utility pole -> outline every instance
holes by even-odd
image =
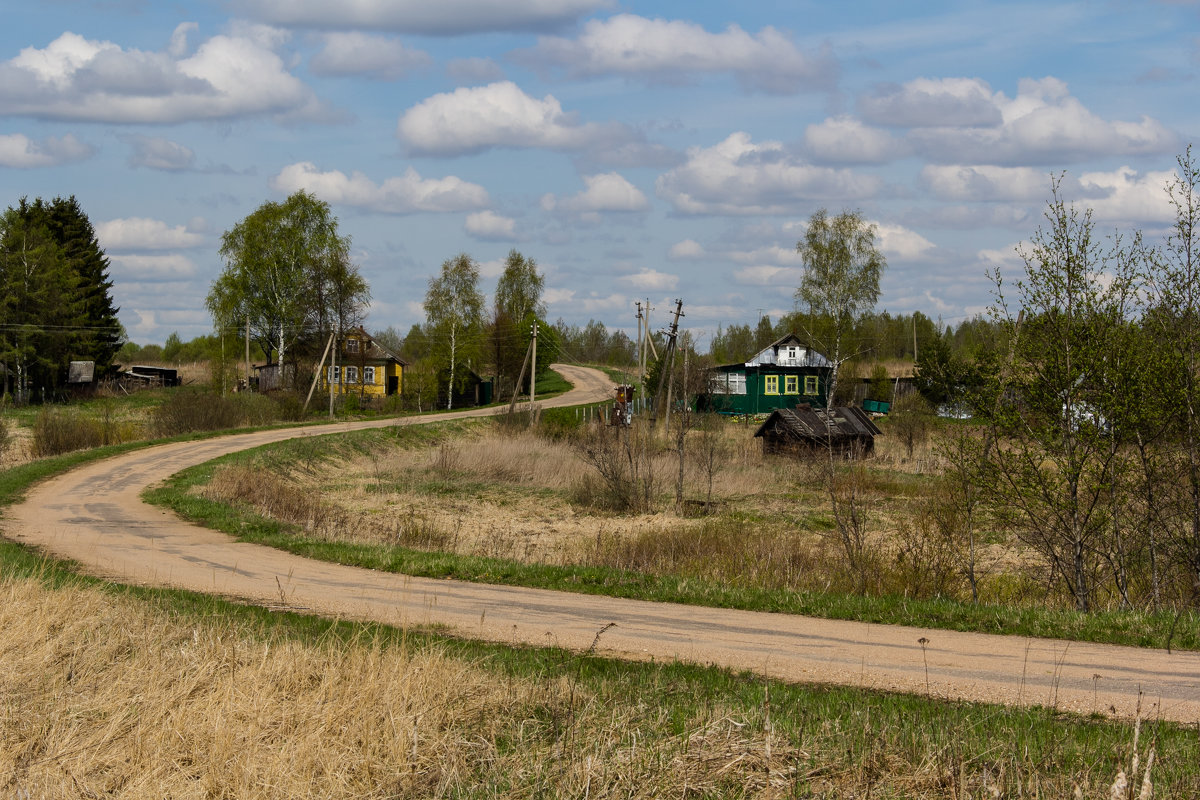
[[[531,362],[530,387],[530,424],[533,424],[536,376],[538,324],[535,320],[532,327]]]
[[[643,319],[642,306],[641,301],[636,301],[637,311],[638,336],[637,341],[637,352],[639,367],[639,385],[644,385],[644,352],[643,329],[642,323]]]
[[[332,421],[334,417],[334,388],[335,382],[340,382],[340,376],[338,372],[337,357],[338,342],[336,337],[337,333],[335,328],[332,350],[330,356],[330,360],[329,385],[330,389],[329,400],[329,417]]]
[[[250,372],[251,368],[250,361],[250,318],[247,314],[245,330],[245,357],[246,379],[245,387],[248,392],[250,389]]]
[[[667,348],[662,359],[664,368],[660,373],[654,406],[651,416],[652,425],[656,422],[659,409],[663,407],[661,402],[665,388],[667,391],[667,403],[665,412],[665,422],[669,427],[669,407],[671,400],[670,392],[671,376],[677,337],[679,318],[685,316],[682,311],[682,300],[677,298],[674,319],[668,332],[668,339]]]

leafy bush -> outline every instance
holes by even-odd
[[[46,407],[39,412],[34,422],[32,451],[35,457],[44,457],[101,446],[105,439],[104,426],[99,422],[63,408]]]
[[[155,435],[170,436],[193,432],[217,430],[236,427],[247,417],[240,403],[207,392],[179,390],[172,393],[166,401],[154,411],[151,424]]]

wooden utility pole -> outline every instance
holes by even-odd
[[[642,326],[643,317],[641,301],[636,301],[637,311],[636,317],[638,326],[637,351],[639,367],[639,385],[644,385],[644,365],[645,361],[644,356],[643,325]]]
[[[336,359],[337,349],[336,339],[335,337],[330,358],[329,387],[330,387],[329,402],[329,417],[332,421],[334,417],[334,403],[335,395],[334,390],[335,382],[340,383],[340,378]],[[332,336],[336,337],[337,331],[335,330]]]
[[[510,402],[509,410],[508,412],[510,416],[514,413],[516,404],[519,396],[519,391],[523,384],[523,380],[529,363],[532,346],[532,342],[526,352],[514,389]]]
[[[664,388],[667,392],[667,404],[665,408],[665,422],[669,427],[669,405],[671,401],[670,390],[671,376],[676,345],[679,318],[685,316],[682,311],[682,300],[677,298],[674,319],[668,332],[668,339],[667,348],[662,358],[664,369],[660,371],[654,406],[651,416],[652,425],[656,422],[659,409],[663,407],[662,403]]]
[[[328,356],[334,340],[334,334],[332,331],[330,336],[320,362],[316,371],[302,410],[302,417],[306,413],[308,405],[311,400],[320,376],[325,367],[325,361]]]
[[[250,379],[250,372],[251,368],[250,361],[250,318],[247,314],[245,330],[245,358],[246,378],[245,387],[248,392],[251,386]]]
[[[536,379],[537,369],[537,351],[538,325],[535,319],[532,329],[531,358],[530,391],[530,424],[533,424]]]

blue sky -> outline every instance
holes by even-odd
[[[1100,232],[1136,227],[1158,237],[1172,219],[1163,188],[1178,155],[1199,132],[1200,3],[863,2],[621,3],[602,0],[341,0],[251,0],[247,1],[47,0],[11,9],[0,37],[0,200],[75,194],[88,213],[111,260],[115,299],[134,342],[161,342],[174,330],[186,339],[212,330],[202,302],[220,268],[219,235],[262,203],[305,188],[331,204],[374,297],[367,326],[403,330],[420,321],[426,284],[443,260],[465,250],[481,263],[487,293],[509,248],[536,259],[546,275],[549,318],[635,330],[635,300],[650,299],[657,328],[678,296],[701,346],[718,324],[747,323],[790,311],[802,267],[793,249],[814,209],[857,209],[875,224],[888,264],[879,307],[957,322],[990,303],[989,268],[1016,276],[1015,247],[1039,226],[1052,175],[1064,170],[1066,198],[1092,208]]]

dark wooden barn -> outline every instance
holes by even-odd
[[[866,457],[873,453],[874,437],[882,432],[861,409],[854,407],[835,407],[831,409],[815,409],[807,405],[800,405],[794,408],[775,410],[759,428],[754,435],[763,439],[763,454],[780,454],[798,456],[807,456],[827,452],[830,447],[836,455],[847,457]]]

